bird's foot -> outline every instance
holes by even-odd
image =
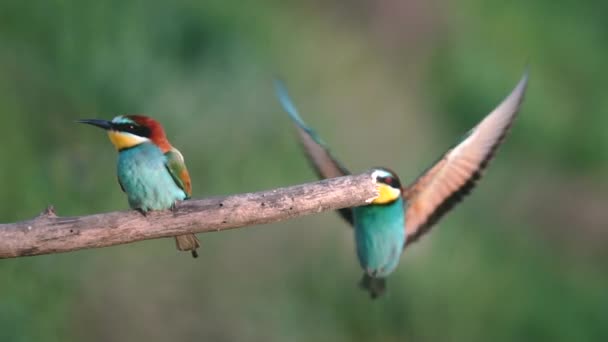
[[[141,208],[137,208],[134,210],[136,210],[145,217],[147,216],[147,211],[146,211]]]

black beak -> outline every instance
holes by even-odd
[[[78,120],[75,122],[80,123],[88,124],[107,130],[112,129],[112,124],[111,122],[106,120],[92,119],[84,119],[82,120]]]

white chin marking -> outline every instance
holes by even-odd
[[[393,176],[392,174],[384,170],[375,170],[372,174],[371,176],[373,181],[376,183],[378,178],[384,177]]]

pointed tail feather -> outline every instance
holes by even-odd
[[[376,299],[384,294],[386,290],[386,278],[376,278],[372,277],[365,272],[359,284],[362,289],[368,291],[372,299]]]
[[[189,234],[185,235],[175,236],[176,244],[176,248],[181,251],[191,251],[192,257],[194,258],[198,257],[196,249],[200,247],[200,243],[197,237],[193,234]]]

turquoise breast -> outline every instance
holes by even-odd
[[[155,145],[151,143],[144,143],[120,152],[118,157],[117,170],[118,178],[122,186],[128,197],[128,201],[131,208],[136,209],[140,209],[144,211],[168,209],[173,205],[176,200],[184,200],[186,196],[185,192],[176,184],[166,166],[166,158],[160,149]]]
[[[398,265],[405,241],[404,216],[403,200],[400,198],[391,204],[383,205],[371,205],[353,208],[354,217],[355,235],[358,259],[361,266],[367,274],[373,277],[385,277],[392,273]]]

